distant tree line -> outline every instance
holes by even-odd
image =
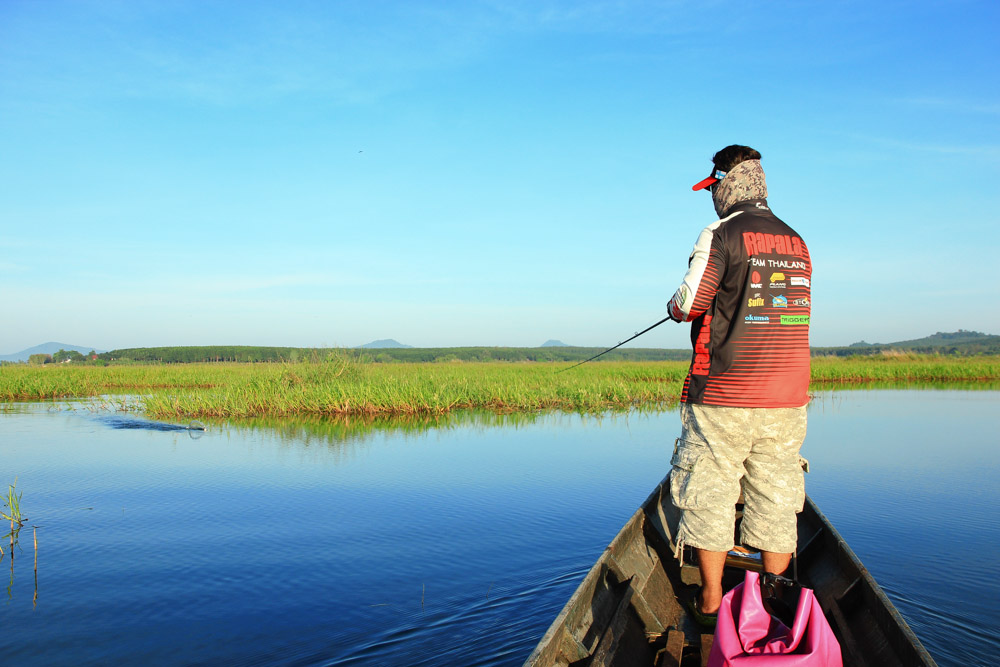
[[[372,355],[374,361],[386,363],[399,362],[403,363],[422,362],[450,362],[454,361],[475,362],[503,361],[508,362],[573,362],[582,361],[602,352],[605,348],[561,346],[531,348],[507,347],[406,348],[372,349],[365,350],[366,355]],[[651,348],[620,348],[602,356],[597,361],[648,361],[689,360],[691,351]]]
[[[896,344],[874,344],[862,347],[856,347],[852,346],[842,347],[812,348],[811,352],[812,356],[866,356],[891,353],[905,353],[958,356],[1000,355],[1000,342],[992,344],[966,344],[950,346],[944,345],[927,346],[929,345],[902,347]]]
[[[571,347],[519,348],[515,347],[456,347],[450,348],[357,348],[336,349],[336,353],[350,356],[359,360],[382,363],[505,361],[510,362],[555,361],[581,361],[602,352],[604,348]],[[218,362],[237,362],[246,363],[318,361],[326,359],[333,350],[326,348],[261,347],[252,346],[193,346],[120,349],[102,353],[97,357],[108,362],[175,363]],[[686,360],[690,358],[690,351],[646,348],[628,348],[613,351],[598,360],[639,361]]]
[[[52,363],[65,363],[69,362],[80,363],[96,363],[100,361],[99,356],[93,349],[86,355],[74,350],[68,350],[61,349],[52,354],[40,353],[29,355],[28,363],[34,365],[42,365]]]
[[[93,351],[85,355],[78,352],[61,350],[51,355],[43,354],[30,355],[29,363],[37,364],[69,362],[98,364],[117,363],[185,363],[208,362],[272,363],[316,362],[326,360],[331,354],[344,355],[363,361],[378,363],[453,362],[580,362],[602,352],[604,348],[565,346],[552,346],[532,348],[516,347],[386,348],[315,348],[248,346],[185,346],[118,349],[98,354]],[[886,344],[870,344],[863,341],[849,346],[812,348],[812,356],[837,356],[870,355],[901,352],[963,356],[1000,355],[1000,336],[959,330],[953,333],[938,333],[922,339]],[[692,357],[690,349],[620,348],[598,358],[595,363],[605,361],[688,361]]]
[[[253,346],[186,346],[176,347],[128,348],[101,353],[98,357],[110,362],[133,362],[186,363],[209,362],[289,362],[324,359],[329,351],[319,348],[266,347]]]

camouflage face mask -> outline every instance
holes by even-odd
[[[727,174],[725,178],[716,185],[712,194],[714,207],[720,218],[734,205],[742,201],[767,198],[767,191],[764,173],[759,160],[746,160],[733,167]]]

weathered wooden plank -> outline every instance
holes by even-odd
[[[709,658],[714,641],[714,634],[702,634],[700,637],[700,661],[701,667],[707,667]]]
[[[659,660],[656,664],[656,667],[680,667],[683,657],[683,651],[685,644],[685,640],[684,633],[678,629],[673,629],[669,631],[665,648],[659,653]]]
[[[589,667],[633,667],[637,665],[651,665],[654,658],[654,652],[648,641],[641,622],[636,615],[632,604],[633,590],[629,582],[614,615],[601,638],[589,662]]]

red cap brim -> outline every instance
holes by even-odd
[[[691,190],[696,191],[704,189],[718,182],[720,180],[713,176],[704,179],[693,186]]]

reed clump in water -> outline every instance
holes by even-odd
[[[14,569],[15,547],[19,547],[19,535],[24,523],[27,519],[23,516],[21,508],[21,498],[22,494],[16,491],[17,478],[14,483],[9,485],[6,495],[2,499],[5,509],[0,511],[0,516],[10,522],[10,531],[3,539],[9,539],[10,578],[7,591],[10,598],[14,580]],[[32,527],[32,533],[34,552],[34,586],[33,605],[37,604],[38,594],[37,572],[38,564],[38,544],[36,527]],[[8,555],[0,545],[0,562]]]
[[[3,500],[6,510],[0,510],[0,517],[11,522],[11,531],[15,530],[14,524],[16,523],[18,528],[21,527],[26,519],[22,514],[21,510],[20,501],[22,494],[16,491],[16,485],[17,481],[15,477],[14,483],[10,485]]]
[[[234,417],[312,415],[336,416],[437,415],[460,409],[486,409],[499,412],[550,410],[595,411],[640,405],[667,404],[676,401],[685,369],[682,363],[653,370],[648,364],[622,363],[596,365],[574,374],[557,374],[558,364],[515,364],[500,362],[391,364],[370,364],[338,359],[319,364],[292,364],[270,367],[210,390],[183,393],[161,392],[146,396],[143,407],[148,415],[160,418],[181,416]]]

